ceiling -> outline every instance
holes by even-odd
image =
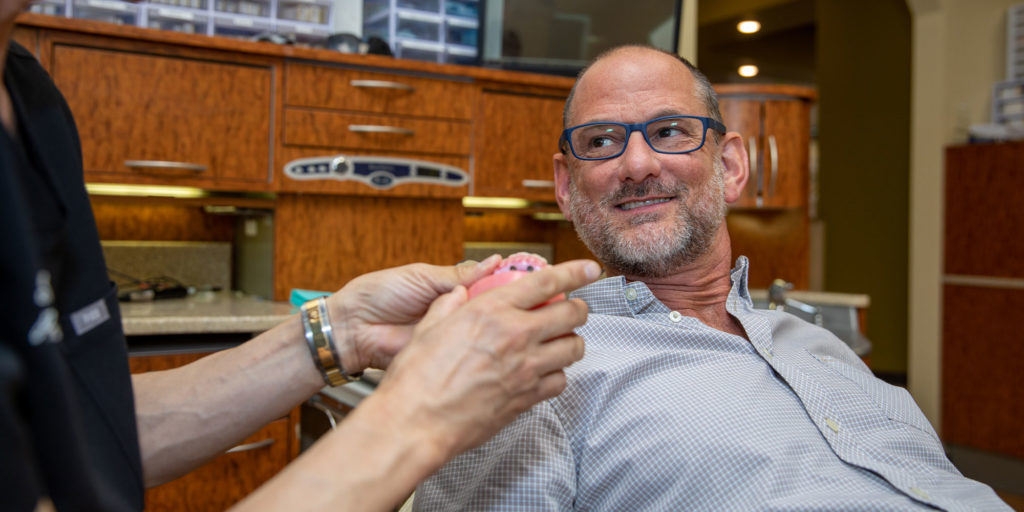
[[[788,83],[815,86],[815,0],[699,0],[698,6],[697,65],[715,83],[741,82],[746,83]],[[754,19],[761,23],[762,29],[754,34],[741,34],[735,27],[744,19]],[[741,77],[737,71],[740,65],[753,64],[759,67],[759,74],[752,78]]]

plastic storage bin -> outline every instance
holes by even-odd
[[[38,0],[30,5],[28,10],[31,12],[36,13],[62,17],[67,15],[67,3],[63,0]]]
[[[480,0],[364,0],[364,38],[378,37],[387,42],[397,57],[436,62],[474,64],[478,61]]]
[[[192,34],[208,34],[208,16],[192,11],[182,9],[168,8],[149,4],[146,9],[146,27]]]
[[[213,35],[242,38],[250,38],[263,32],[267,32],[272,30],[273,26],[269,19],[263,20],[251,17],[231,16],[214,16],[212,29]]]
[[[181,7],[199,10],[206,10],[208,5],[206,0],[149,0],[148,4],[152,5],[156,4],[177,7]]]
[[[289,20],[322,25],[330,23],[331,2],[327,0],[279,0],[277,10],[277,20]]]
[[[87,19],[117,24],[136,25],[139,19],[139,4],[114,0],[76,0],[72,5],[72,16],[76,18]]]

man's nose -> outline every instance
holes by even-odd
[[[657,177],[660,173],[660,163],[654,150],[648,144],[640,131],[633,131],[627,140],[626,148],[620,158],[620,180],[624,181],[628,179],[639,183],[649,177]]]

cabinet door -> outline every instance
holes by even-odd
[[[764,102],[763,133],[762,148],[764,176],[763,205],[767,207],[786,208],[805,207],[808,203],[809,155],[809,107],[806,102],[798,100],[781,100],[769,99]]]
[[[245,497],[271,478],[287,465],[297,451],[297,441],[293,438],[298,419],[297,407],[289,416],[271,422],[224,454],[180,478],[146,490],[146,511],[225,510]],[[129,362],[132,373],[167,370],[190,363],[210,353],[191,352],[161,355],[131,356]]]
[[[67,100],[75,117],[82,142],[83,160],[87,181],[190,185],[206,187],[254,189],[269,188],[270,168],[271,69],[264,67],[92,48],[57,43],[53,49],[51,74]]]
[[[741,134],[748,153],[750,174],[747,184],[739,200],[732,206],[739,207],[758,207],[759,191],[763,190],[763,178],[761,126],[762,122],[762,101],[755,99],[731,98],[722,96],[719,103],[721,113],[727,129]]]
[[[562,110],[565,100],[560,98],[493,92],[485,92],[482,96],[482,107],[476,134],[473,194],[481,196],[506,197],[519,197],[540,201],[554,202],[554,189],[552,156],[557,150],[558,139],[562,129]]]

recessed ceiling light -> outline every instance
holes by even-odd
[[[749,34],[755,33],[759,31],[762,25],[757,21],[753,20],[745,20],[740,22],[737,26],[737,30],[742,33]]]
[[[755,77],[759,72],[759,68],[755,65],[741,65],[738,70],[739,75],[743,77]]]

